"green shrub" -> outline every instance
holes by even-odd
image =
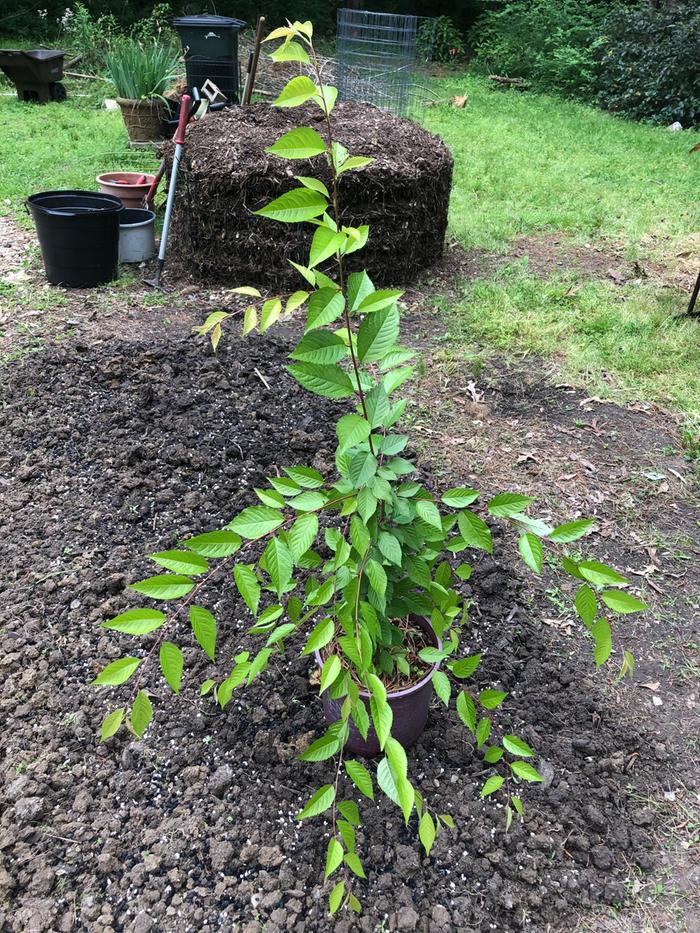
[[[597,51],[602,42],[606,18],[611,13],[609,4],[601,5],[589,0],[513,0],[502,5],[501,9],[485,13],[476,23],[471,33],[471,40],[476,50],[474,66],[479,71],[527,79],[536,90],[552,92],[591,99],[596,95],[599,58]]]
[[[129,37],[121,37],[113,42],[107,54],[106,61],[107,73],[115,88],[117,96],[131,100],[148,99],[161,96],[176,77],[179,54],[173,52],[171,48],[162,45],[155,39],[141,42]]]
[[[417,51],[419,60],[448,63],[463,55],[465,43],[464,38],[449,16],[441,16],[425,21],[418,30],[417,43]]]
[[[685,127],[700,126],[700,6],[696,0],[687,0],[660,10],[652,10],[646,5],[610,19],[608,39],[603,47],[599,81],[601,103],[605,108],[654,123],[669,124],[677,120]]]

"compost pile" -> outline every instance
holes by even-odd
[[[253,212],[298,184],[293,175],[316,176],[330,184],[330,171],[323,158],[290,162],[265,152],[284,132],[298,125],[310,125],[324,135],[323,116],[317,107],[305,107],[290,112],[261,104],[209,116],[189,128],[182,163],[172,229],[173,263],[195,278],[232,284],[295,285],[299,279],[286,260],[306,263],[312,231],[308,224],[286,224],[255,216]],[[442,140],[408,120],[399,118],[368,105],[345,101],[333,109],[334,137],[353,154],[372,156],[375,161],[361,169],[342,174],[340,180],[342,220],[346,225],[370,224],[370,238],[365,249],[347,258],[350,268],[366,268],[377,285],[406,283],[442,257],[453,168],[452,156]]]

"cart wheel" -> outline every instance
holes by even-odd
[[[52,82],[49,86],[49,91],[52,102],[64,102],[67,98],[67,93],[64,85],[59,82]]]

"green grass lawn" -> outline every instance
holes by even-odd
[[[31,223],[23,211],[24,200],[29,194],[61,188],[96,189],[96,174],[118,170],[151,170],[158,164],[152,150],[131,150],[120,112],[101,109],[100,104],[105,92],[100,93],[94,81],[66,79],[65,83],[70,97],[66,102],[41,105],[21,103],[12,92],[14,86],[3,81],[0,85],[0,167],[0,213],[14,213],[27,227]]]
[[[676,133],[624,121],[584,105],[543,96],[494,90],[482,79],[460,76],[434,83],[439,96],[468,92],[469,104],[464,110],[445,105],[425,108],[418,115],[427,127],[443,136],[456,157],[449,232],[467,249],[484,249],[508,255],[510,241],[520,236],[563,231],[575,242],[599,244],[631,258],[650,259],[665,268],[700,230],[700,154],[688,155],[700,133]],[[700,420],[700,322],[679,317],[689,298],[685,292],[649,279],[616,286],[608,281],[588,281],[576,272],[560,271],[548,281],[534,276],[520,260],[479,281],[465,283],[459,298],[443,303],[453,353],[527,353],[556,359],[563,374],[601,395],[622,401],[639,397],[685,413],[690,446],[698,443]],[[12,86],[0,81],[0,212],[11,212],[26,225],[31,224],[21,208],[28,193],[56,188],[94,188],[98,172],[121,169],[150,170],[157,164],[151,151],[130,150],[120,113],[99,109],[106,89],[95,82],[68,80],[69,101],[43,106],[21,104],[11,95]]]

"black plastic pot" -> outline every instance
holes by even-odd
[[[440,668],[440,662],[436,662],[419,682],[405,689],[387,693],[387,700],[393,714],[392,735],[404,748],[408,748],[421,736],[426,724],[431,700],[433,695],[432,684],[433,675]],[[367,740],[363,738],[354,722],[350,719],[349,732],[346,748],[354,754],[370,758],[380,755],[380,746],[374,727],[370,725]],[[326,723],[330,725],[341,718],[343,699],[333,700],[326,689],[322,695],[323,710]],[[412,615],[410,619],[422,629],[433,646],[440,650],[443,644],[434,631],[428,619]],[[361,689],[360,696],[366,707],[369,717],[369,693]],[[319,668],[323,667],[323,659],[317,650],[314,657]]]
[[[34,220],[41,249],[47,279],[52,284],[74,287],[90,287],[106,283],[118,277],[119,233],[119,219],[124,207],[118,198],[97,192],[65,190],[39,193],[28,197],[26,204]]]

